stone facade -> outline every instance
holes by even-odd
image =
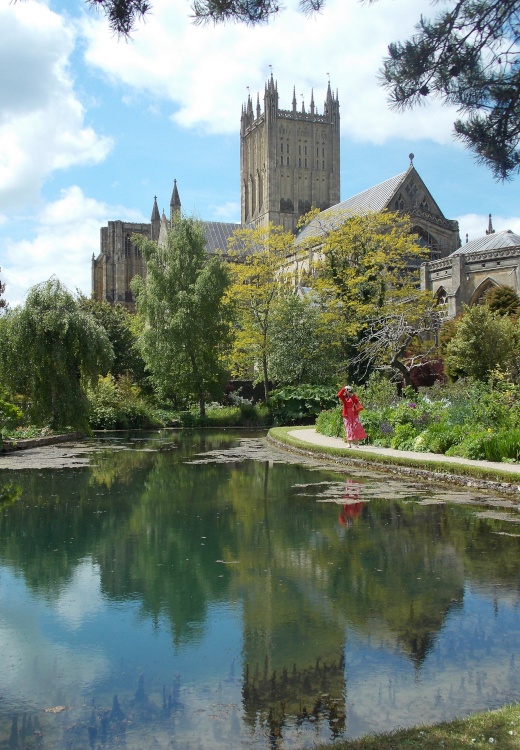
[[[463,305],[479,304],[488,289],[495,286],[507,286],[513,288],[520,296],[520,236],[508,230],[497,232],[493,230],[490,216],[490,223],[485,235],[465,244],[447,257],[421,265],[421,288],[433,291],[446,318],[451,319],[463,312]]]
[[[250,96],[242,109],[240,135],[241,225],[217,222],[203,222],[208,252],[226,251],[229,237],[240,226],[266,226],[271,222],[295,233],[295,255],[289,261],[293,270],[304,274],[319,249],[319,235],[351,216],[369,211],[398,210],[410,215],[420,242],[429,248],[432,261],[446,257],[460,246],[457,222],[447,219],[413,165],[413,153],[407,170],[340,203],[340,121],[338,95],[333,95],[329,83],[323,113],[318,114],[312,93],[308,112],[303,105],[298,111],[294,90],[291,110],[280,110],[277,85],[272,76],[265,86],[263,113],[258,96],[255,114]],[[160,215],[155,197],[149,225],[112,221],[102,228],[99,256],[92,256],[92,289],[94,298],[131,307],[135,304],[129,282],[136,275],[146,276],[145,264],[132,240],[132,234],[139,234],[155,241],[163,241],[170,226],[174,214],[182,209],[177,185],[175,180],[170,205],[170,218]],[[298,219],[313,207],[321,208],[321,214],[301,232],[296,231]],[[309,255],[309,236],[317,238]]]
[[[329,82],[323,114],[318,114],[312,94],[308,113],[303,103],[301,110],[297,110],[296,95],[293,89],[292,110],[280,110],[277,86],[272,75],[265,88],[263,113],[258,96],[255,115],[250,96],[242,111],[240,137],[241,191],[241,221],[243,225],[266,226],[271,222],[289,231],[295,231],[298,219],[314,206],[324,210],[340,201],[340,121],[338,96],[333,96]]]

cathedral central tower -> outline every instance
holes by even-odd
[[[282,226],[289,231],[295,231],[299,217],[315,207],[323,210],[340,202],[340,122],[338,97],[333,95],[329,83],[322,116],[317,113],[312,92],[308,113],[303,103],[301,111],[297,111],[296,94],[293,90],[292,110],[279,110],[277,85],[272,76],[265,86],[263,113],[258,95],[255,113],[250,95],[242,109],[240,139],[241,191],[241,223],[265,227],[270,222]]]

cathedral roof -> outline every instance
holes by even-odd
[[[411,165],[406,171],[351,197],[346,200],[323,211],[310,222],[297,236],[297,245],[307,238],[323,234],[336,228],[345,222],[349,217],[382,210],[387,208],[392,198],[408,176],[412,170],[416,171]]]
[[[520,236],[510,230],[505,230],[480,237],[465,244],[453,252],[450,257],[458,255],[479,252],[486,252],[491,250],[504,249],[520,246]]]
[[[206,240],[206,250],[210,253],[214,253],[219,250],[226,254],[228,247],[228,240],[236,229],[240,228],[239,224],[219,222],[202,222]]]

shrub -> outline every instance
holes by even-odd
[[[481,460],[486,458],[485,447],[485,443],[490,441],[490,434],[486,431],[480,431],[476,432],[471,432],[459,443],[453,445],[445,452],[447,456],[459,456],[465,458],[476,460]]]
[[[343,421],[340,407],[333,409],[325,410],[320,413],[316,421],[316,429],[318,433],[332,437],[342,437],[344,433]]]
[[[160,416],[141,394],[139,388],[133,384],[129,376],[123,376],[117,380],[111,375],[100,377],[95,387],[88,389],[87,394],[90,406],[89,415],[89,424],[92,429],[146,429],[164,425]]]
[[[450,447],[460,442],[464,433],[463,427],[457,424],[453,425],[444,421],[430,424],[422,433],[421,431],[414,444],[414,450],[423,451],[429,451],[436,453],[445,454]]]
[[[312,423],[324,409],[328,409],[337,404],[337,397],[332,388],[324,386],[306,385],[301,385],[274,390],[269,394],[268,405],[274,425],[285,425],[297,423]]]
[[[413,445],[417,435],[417,430],[412,424],[406,423],[404,424],[397,424],[394,435],[391,439],[391,447],[400,450],[413,450]]]

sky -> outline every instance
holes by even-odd
[[[160,209],[168,213],[174,178],[177,182],[183,211],[207,221],[240,222],[239,139],[240,113],[249,93],[255,102],[271,73],[278,83],[280,108],[291,109],[294,86],[297,100],[308,106],[312,92],[321,115],[328,82],[339,95],[341,122],[341,201],[408,169],[410,152],[415,155],[414,164],[446,218],[459,220],[461,242],[484,235],[491,212],[495,229],[520,232],[519,180],[499,184],[452,135],[456,111],[436,100],[403,114],[391,110],[377,77],[389,43],[409,38],[421,14],[430,18],[436,9],[426,0],[381,0],[371,3],[348,0],[328,0],[322,13],[309,17],[298,12],[297,0],[288,0],[285,11],[268,24],[253,28],[238,24],[195,26],[189,0],[152,0],[152,11],[127,42],[113,35],[106,20],[80,0],[0,1],[0,280],[7,286],[4,295],[11,307],[22,303],[29,288],[56,275],[72,292],[91,293],[91,259],[99,254],[99,230],[110,220],[149,222],[155,195]]]

